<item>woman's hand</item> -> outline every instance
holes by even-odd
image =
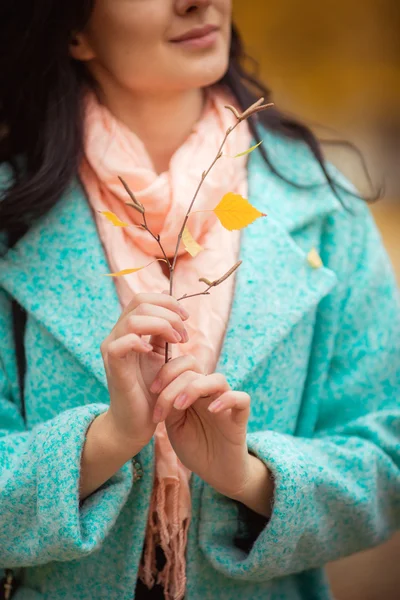
[[[154,412],[154,419],[158,422],[165,420],[170,441],[176,453],[183,464],[223,495],[241,501],[259,490],[262,477],[269,481],[268,471],[260,461],[248,453],[246,441],[247,427],[250,409],[250,397],[245,393],[232,390],[223,375],[217,374],[206,376],[199,373],[199,366],[192,356],[183,356],[171,361],[162,368],[151,389],[159,395]],[[262,498],[261,502],[265,502],[264,507],[268,506],[268,498]],[[246,504],[253,504],[253,497]]]
[[[183,322],[188,318],[188,314],[173,297],[165,294],[136,294],[126,308],[108,337],[102,342],[101,349],[110,395],[110,408],[105,417],[108,425],[108,431],[113,431],[117,442],[126,447],[127,451],[139,452],[152,438],[156,426],[153,420],[153,411],[157,396],[150,392],[150,387],[164,362],[165,348],[166,342],[173,344],[188,341],[188,335]]]
[[[156,426],[152,418],[154,407],[157,397],[149,389],[164,362],[166,342],[172,343],[185,342],[188,338],[183,322],[188,318],[188,314],[179,304],[176,299],[164,294],[137,294],[125,309],[110,334],[101,345],[101,350],[106,372],[110,399],[110,409],[95,419],[88,428],[81,458],[80,495],[81,502],[100,487],[128,461],[147,445],[154,433]]]

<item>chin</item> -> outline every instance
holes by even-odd
[[[185,87],[197,88],[206,87],[213,85],[220,81],[223,78],[227,71],[229,66],[229,61],[224,56],[223,60],[219,59],[213,61],[209,59],[191,68],[187,75],[183,80]]]

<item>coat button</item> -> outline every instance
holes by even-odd
[[[136,481],[140,480],[143,476],[143,469],[141,463],[138,461],[134,460],[133,462],[134,470],[134,476],[133,474],[134,481]]]

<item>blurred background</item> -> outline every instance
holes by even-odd
[[[385,197],[371,207],[400,282],[400,0],[280,0],[276,3],[265,0],[233,0],[236,21],[243,33],[249,54],[257,60],[264,80],[274,93],[274,101],[283,109],[298,117],[312,127],[320,138],[332,140],[344,139],[356,144],[365,158],[372,178],[376,185],[385,180]],[[341,561],[329,566],[329,574],[336,600],[400,600],[400,534],[381,547]],[[325,146],[326,157],[336,164],[357,186],[364,195],[371,195],[372,191],[365,176],[361,162],[355,153],[335,144]]]
[[[370,173],[377,185],[385,176],[386,191],[384,200],[372,207],[374,214],[383,234],[400,280],[400,0],[280,0],[276,3],[265,0],[233,0],[236,20],[244,35],[249,54],[257,60],[264,80],[274,93],[274,100],[283,109],[299,117],[315,130],[320,138],[333,140],[345,139],[356,144],[367,161]],[[346,173],[365,195],[371,195],[371,191],[357,155],[335,145],[325,146],[326,156]]]

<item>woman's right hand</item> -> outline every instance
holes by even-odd
[[[149,443],[155,431],[156,425],[153,420],[153,412],[158,394],[151,393],[150,388],[165,361],[165,343],[175,344],[187,342],[188,335],[183,322],[190,316],[176,299],[166,294],[149,293],[151,294],[136,294],[126,308],[110,333],[100,346],[105,368],[110,396],[110,407],[105,416],[111,424],[117,442],[136,453]]]

